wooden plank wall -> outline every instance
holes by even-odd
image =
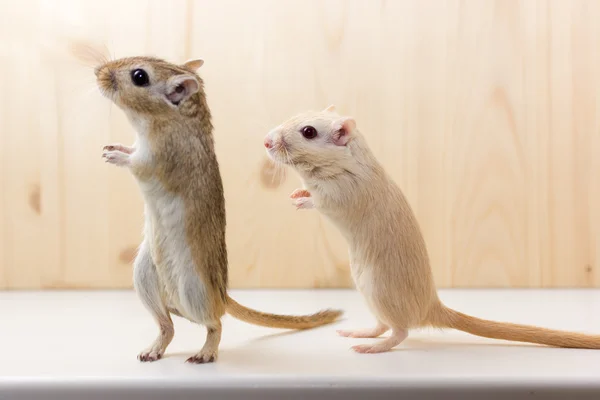
[[[600,1],[526,0],[341,0],[97,1],[0,1],[0,288],[118,288],[131,286],[131,261],[141,236],[143,202],[131,176],[100,161],[101,146],[112,141],[131,143],[135,134],[122,113],[96,92],[92,70],[71,58],[65,50],[70,37],[103,42],[115,57],[150,54],[178,62],[197,56],[207,60],[201,71],[214,117],[217,148],[226,189],[231,277],[232,287],[345,287],[350,285],[346,245],[339,234],[315,212],[295,212],[287,196],[300,182],[292,171],[276,175],[265,156],[261,141],[268,129],[296,112],[336,104],[342,112],[354,116],[376,154],[405,191],[422,224],[439,287],[600,287],[600,26]]]

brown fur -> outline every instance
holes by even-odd
[[[161,281],[161,296],[165,305],[155,316],[161,329],[161,334],[149,351],[143,353],[140,358],[144,360],[159,359],[173,336],[172,323],[168,314],[173,313],[208,326],[207,340],[202,351],[187,361],[194,362],[210,362],[215,360],[221,334],[221,318],[226,312],[246,322],[269,327],[296,329],[311,328],[333,322],[342,314],[338,310],[328,310],[305,316],[278,315],[260,312],[242,306],[228,296],[228,266],[226,242],[226,215],[223,185],[215,152],[210,111],[207,103],[202,81],[193,68],[194,64],[174,65],[163,60],[147,57],[129,57],[105,63],[96,68],[97,81],[102,92],[123,110],[148,143],[149,153],[145,158],[135,154],[136,149],[118,145],[106,146],[104,155],[107,160],[127,166],[141,185],[157,181],[166,192],[175,194],[182,199],[185,209],[185,239],[197,274],[206,289],[206,307],[209,311],[202,322],[185,311],[177,286],[169,285],[169,277],[178,272],[168,263],[165,242],[170,236],[160,231],[163,222],[151,218],[149,229],[151,233],[151,257]],[[196,83],[198,87],[177,104],[172,104],[167,98],[176,86],[170,87],[172,80],[179,82]],[[131,80],[131,71],[142,67],[150,76],[150,86],[135,86]],[[110,159],[107,151],[121,159],[117,161]]]
[[[600,336],[596,336],[551,330],[542,328],[483,320],[460,313],[444,306],[437,295],[426,245],[417,220],[406,198],[373,155],[353,119],[338,115],[332,106],[321,112],[306,112],[291,118],[271,131],[265,140],[269,155],[275,160],[291,166],[299,173],[306,189],[294,191],[291,197],[299,208],[316,208],[335,224],[347,239],[350,249],[351,270],[356,285],[379,322],[376,328],[357,331],[340,331],[340,335],[354,337],[376,337],[392,328],[392,336],[378,344],[354,346],[355,350],[362,353],[386,352],[403,341],[409,329],[428,326],[453,328],[484,337],[542,344],[552,346],[600,349]],[[307,125],[317,128],[319,134],[317,138],[305,139],[300,132]],[[341,135],[347,139],[347,143],[335,145],[335,135]]]

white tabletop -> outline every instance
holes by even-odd
[[[600,351],[560,349],[490,340],[455,331],[415,330],[401,346],[389,353],[360,355],[350,350],[350,345],[371,342],[378,339],[353,339],[337,337],[335,329],[370,327],[374,322],[359,295],[351,290],[316,290],[312,291],[232,291],[230,295],[244,304],[264,311],[288,313],[310,313],[324,307],[340,307],[346,311],[345,319],[335,324],[308,331],[291,332],[253,326],[226,316],[219,360],[214,364],[194,365],[183,362],[203,345],[205,329],[174,316],[176,334],[163,359],[154,363],[139,363],[135,355],[153,340],[158,330],[132,291],[76,292],[0,292],[0,336],[3,340],[0,355],[0,399],[159,399],[218,398],[222,399],[329,398],[397,398],[441,399],[600,398]],[[600,334],[600,290],[449,290],[440,292],[441,299],[449,306],[480,317]]]

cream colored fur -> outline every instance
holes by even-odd
[[[554,331],[541,328],[482,320],[459,313],[444,306],[437,295],[426,245],[417,220],[406,198],[371,152],[364,137],[357,128],[354,119],[337,114],[333,106],[321,112],[308,112],[295,116],[269,132],[265,141],[268,154],[275,160],[293,167],[300,175],[305,189],[296,191],[291,195],[297,208],[315,208],[326,217],[341,231],[349,245],[351,273],[357,288],[379,322],[375,328],[352,331],[339,331],[340,335],[352,337],[376,337],[391,329],[391,336],[376,344],[353,346],[356,351],[362,353],[375,353],[387,351],[399,344],[407,337],[409,329],[427,326],[454,328],[485,337],[535,343],[565,347],[600,348],[600,337],[575,333]],[[309,125],[319,130],[317,138],[307,139],[301,133]]]

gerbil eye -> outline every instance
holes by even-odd
[[[308,139],[312,139],[316,137],[317,135],[317,131],[314,127],[310,126],[304,126],[306,127],[302,128],[301,132],[304,138]]]
[[[145,86],[149,85],[149,77],[147,73],[142,69],[137,69],[131,72],[132,82],[137,86]]]

